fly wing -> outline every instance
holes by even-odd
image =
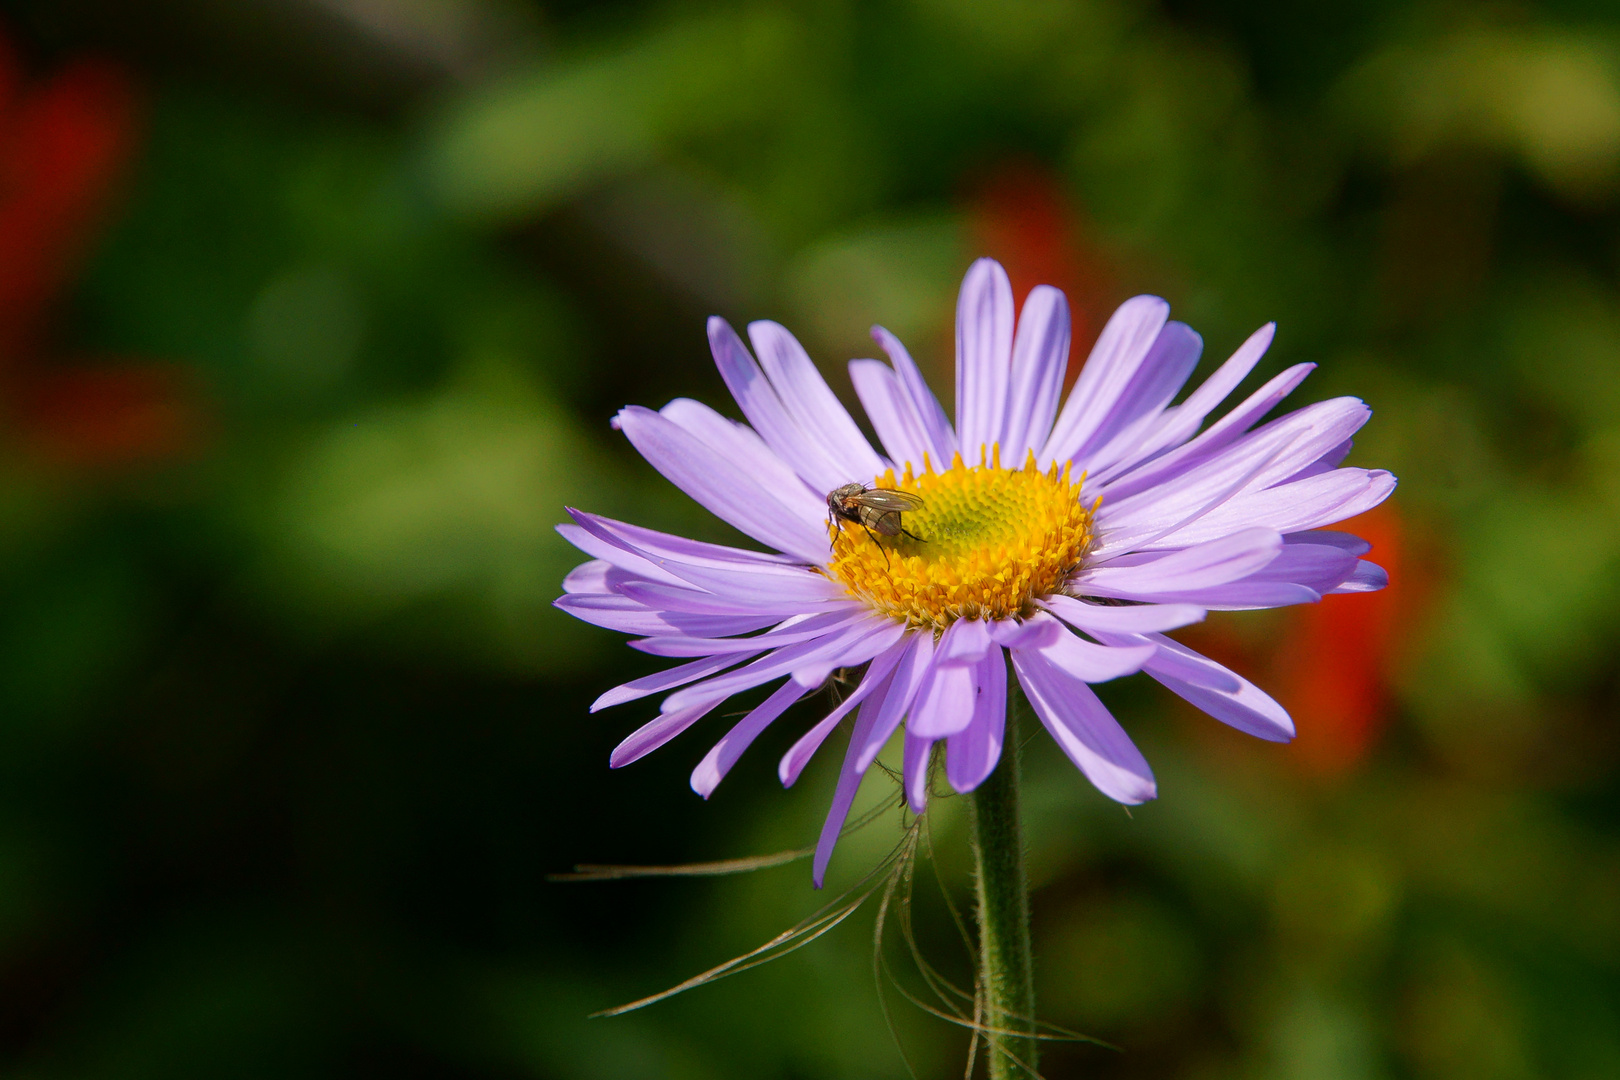
[[[886,489],[870,489],[857,497],[861,505],[880,511],[899,513],[919,509],[923,504],[923,498],[910,492]]]
[[[902,530],[901,517],[899,512],[878,510],[867,508],[863,510],[863,524],[880,535],[890,537],[898,535]]]

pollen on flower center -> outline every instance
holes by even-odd
[[[967,467],[958,453],[947,471],[914,475],[910,464],[897,480],[892,469],[875,478],[873,487],[909,491],[923,498],[922,507],[903,514],[904,535],[877,537],[857,523],[836,521],[829,573],[851,593],[877,610],[912,625],[942,629],[960,618],[1004,619],[1030,616],[1034,598],[1052,593],[1078,567],[1090,543],[1093,511],[1080,503],[1081,480],[1071,481],[1068,467],[1040,471],[1032,453],[1021,470],[1002,469],[997,448],[990,463]]]

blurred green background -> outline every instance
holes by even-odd
[[[1294,710],[1303,736],[1289,747],[1251,742],[1132,679],[1104,691],[1157,768],[1162,798],[1129,814],[1099,796],[1042,737],[1026,753],[1042,1014],[1120,1046],[1053,1048],[1048,1076],[1209,1080],[1512,1080],[1620,1077],[1620,16],[1610,4],[1080,0],[668,3],[493,0],[6,0],[0,22],[0,1074],[19,1077],[874,1078],[906,1075],[872,978],[870,911],[789,959],[619,1020],[585,1015],[662,988],[769,938],[848,885],[898,838],[888,817],[841,845],[827,896],[812,892],[805,863],[724,880],[557,885],[545,878],[578,862],[666,863],[759,854],[811,842],[833,783],[834,752],[784,794],[773,763],[813,714],[792,711],[705,805],[686,788],[708,727],[620,773],[606,754],[653,706],[587,714],[596,693],[657,664],[548,606],[574,556],[551,530],[567,503],[725,540],[607,429],[617,407],[690,395],[729,408],[705,349],[702,317],[776,318],[798,330],[837,387],[878,319],[905,338],[947,394],[954,287],[975,254],[1002,258],[1020,292],[1047,280],[1071,293],[1079,357],[1119,300],[1156,291],[1206,337],[1206,370],[1265,320],[1282,328],[1257,381],[1301,359],[1323,365],[1296,401],[1354,392],[1376,409],[1354,458],[1402,477],[1394,503],[1358,523],[1395,574],[1390,591],[1298,611],[1212,618],[1196,643],[1260,680]],[[897,1037],[920,1077],[960,1075],[966,1039],[889,994]],[[920,945],[951,976],[970,977],[937,889],[920,891]],[[967,897],[959,804],[932,810],[945,889]]]

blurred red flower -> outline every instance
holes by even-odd
[[[1311,777],[1326,778],[1352,774],[1376,748],[1391,715],[1394,668],[1410,627],[1419,620],[1429,589],[1425,560],[1414,558],[1407,530],[1396,508],[1388,503],[1333,527],[1361,536],[1373,545],[1366,557],[1389,570],[1390,585],[1377,592],[1325,596],[1320,602],[1276,610],[1262,629],[1219,614],[1174,636],[1257,683],[1290,712],[1298,734],[1287,751],[1290,762]]]
[[[99,233],[140,137],[140,95],[130,76],[117,64],[97,58],[77,58],[35,84],[25,79],[18,53],[0,32],[0,381],[17,439],[37,458],[78,466],[114,465],[168,458],[191,447],[199,430],[197,397],[182,367],[139,360],[48,359],[50,330],[58,306]]]
[[[1080,226],[1080,218],[1056,176],[1034,162],[1006,163],[995,170],[978,190],[969,216],[974,251],[999,260],[1005,267],[1019,303],[1037,284],[1051,284],[1064,292],[1071,307],[1072,349],[1064,387],[1072,386],[1100,326],[1123,298],[1107,287],[1109,276],[1102,255],[1085,242]]]
[[[1265,684],[1294,717],[1299,734],[1294,744],[1294,759],[1310,773],[1331,775],[1349,771],[1364,759],[1381,737],[1389,717],[1392,668],[1404,628],[1412,624],[1414,603],[1422,590],[1419,582],[1413,581],[1403,525],[1396,509],[1388,503],[1334,527],[1361,536],[1374,546],[1367,557],[1389,571],[1390,585],[1379,592],[1325,596],[1320,603],[1287,609],[1285,629],[1276,636],[1276,648],[1266,664],[1272,671]]]

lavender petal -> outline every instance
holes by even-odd
[[[1395,478],[1385,471],[1342,468],[1331,473],[1280,486],[1236,496],[1192,522],[1154,542],[1153,546],[1176,547],[1199,543],[1250,525],[1265,526],[1284,533],[1313,529],[1352,517],[1371,509],[1390,495],[1396,486]]]
[[[1040,602],[1041,606],[1072,626],[1085,631],[1104,631],[1135,633],[1167,631],[1200,622],[1205,618],[1206,610],[1196,605],[1180,603],[1115,606],[1089,603],[1067,596],[1052,596]]]
[[[639,451],[660,473],[722,520],[767,545],[811,563],[825,559],[827,540],[821,521],[797,515],[759,484],[744,462],[728,460],[676,424],[652,411],[630,406],[618,415],[619,426]]]
[[[852,479],[876,476],[885,466],[833,392],[798,340],[784,327],[772,321],[757,321],[749,324],[748,333],[761,364],[787,412],[807,438],[814,440],[847,477]]]
[[[922,376],[915,362],[903,345],[896,337],[880,326],[873,326],[872,335],[890,359],[897,377],[911,401],[914,413],[922,422],[928,437],[927,450],[931,453],[933,465],[940,467],[948,466],[958,448],[957,438],[944,410]]]
[[[1288,534],[1285,538],[1286,543],[1331,546],[1337,547],[1352,555],[1359,556],[1367,554],[1373,547],[1369,542],[1358,536],[1340,531],[1318,529]]]
[[[922,471],[924,458],[931,448],[922,424],[895,373],[887,366],[877,360],[854,360],[848,365],[851,381],[867,415],[887,454],[898,467],[909,463],[916,471]]]
[[[1005,416],[1007,388],[1015,321],[1013,293],[1005,269],[993,259],[980,258],[968,269],[959,293],[956,323],[956,379],[957,431],[964,457],[976,463],[981,450],[999,439]]]
[[[809,691],[790,678],[762,703],[751,711],[717,742],[694,769],[690,779],[691,788],[706,800],[747,748],[769,724]]]
[[[933,740],[950,736],[966,728],[973,718],[980,689],[974,682],[976,665],[946,664],[940,662],[936,652],[936,662],[928,673],[911,707],[906,724],[907,731],[919,737]]]
[[[623,767],[643,757],[672,740],[713,709],[718,702],[712,702],[680,710],[661,712],[657,718],[638,729],[614,748],[610,756],[610,767],[615,769]]]
[[[565,523],[556,526],[557,532],[572,545],[599,561],[604,561],[643,579],[670,584],[681,584],[680,579],[659,568],[649,560],[625,550],[622,546],[604,540],[576,524]]]
[[[1243,436],[1258,421],[1303,381],[1317,365],[1306,363],[1293,366],[1272,379],[1239,405],[1196,437],[1146,464],[1102,485],[1101,492],[1110,500],[1125,499],[1159,485],[1167,477],[1178,474],[1199,464]]]
[[[908,803],[912,812],[919,815],[926,809],[928,790],[928,767],[934,740],[917,735],[908,728],[903,744],[903,759],[902,775]]]
[[[1018,649],[1015,653],[1038,654],[1047,663],[1071,678],[1088,683],[1103,682],[1134,673],[1157,651],[1153,645],[1131,645],[1119,647],[1089,642],[1066,630],[1048,644],[1036,649]]]
[[[698,589],[632,581],[619,586],[620,595],[647,606],[664,611],[714,615],[770,615],[778,621],[794,615],[816,610],[823,605],[820,601],[777,600],[764,596],[749,598],[722,596]]]
[[[1031,291],[1020,313],[1012,351],[1011,381],[1005,427],[1000,439],[1004,462],[1015,467],[1023,462],[1028,451],[1041,449],[1046,443],[1055,417],[1070,348],[1071,324],[1068,302],[1061,291],[1042,284]]]
[[[1389,580],[1388,572],[1382,567],[1367,560],[1358,560],[1356,567],[1346,579],[1329,591],[1334,594],[1349,593],[1360,593],[1377,591],[1387,587]]]
[[[1105,484],[1125,472],[1149,462],[1160,454],[1185,443],[1195,435],[1206,417],[1225,399],[1259,362],[1273,340],[1277,324],[1269,322],[1249,337],[1223,365],[1199,386],[1181,405],[1165,410],[1158,424],[1143,434],[1136,448],[1105,468],[1090,470],[1094,482]]]
[[[994,647],[988,622],[976,619],[959,619],[948,628],[940,639],[936,662],[943,664],[957,664],[976,663]]]
[[[626,596],[594,596],[574,594],[560,597],[552,602],[554,606],[587,623],[630,635],[692,634],[714,636],[748,633],[781,622],[782,616],[775,613],[752,613],[741,615],[694,614],[653,609]]]
[[[891,681],[864,741],[857,751],[857,761],[860,771],[864,773],[898,726],[902,718],[910,708],[932,665],[934,642],[931,632],[914,632],[909,635],[910,646],[901,656]]]
[[[880,643],[892,635],[893,624],[886,620],[874,620],[875,625],[856,624],[817,639],[784,646],[732,672],[678,691],[664,701],[664,711],[672,711],[711,700],[717,701],[819,662],[829,660],[840,666],[863,662],[887,646]]]
[[[1249,576],[1275,560],[1284,548],[1282,536],[1276,530],[1255,526],[1174,552],[1149,562],[1136,565],[1109,565],[1083,571],[1076,580],[1076,587],[1089,595],[1134,599],[1163,597],[1224,584]]]
[[[1123,303],[1109,319],[1092,350],[1056,422],[1044,449],[1037,455],[1040,462],[1072,460],[1080,447],[1094,432],[1140,365],[1168,318],[1169,305],[1157,296],[1138,296]]]
[[[853,729],[832,800],[818,840],[813,861],[812,878],[814,886],[819,889],[823,886],[826,869],[863,777],[866,769],[858,767],[859,748],[867,741],[876,713],[870,700],[860,711]]]
[[[659,414],[695,436],[722,456],[736,462],[744,462],[755,475],[759,485],[772,492],[791,511],[809,519],[824,514],[824,492],[807,482],[786,462],[749,426],[723,416],[705,404],[690,399],[676,398],[658,410]]]
[[[648,638],[630,642],[631,647],[652,655],[667,657],[685,657],[708,656],[727,653],[758,652],[815,638],[820,638],[869,616],[865,610],[852,604],[848,608],[787,620],[766,633],[748,637],[725,637],[665,636]]]
[[[716,657],[706,657],[627,682],[600,695],[590,707],[592,713],[656,693],[675,688],[719,672],[748,658],[747,653],[733,653]]]
[[[1295,734],[1294,725],[1286,710],[1252,683],[1221,665],[1170,639],[1164,638],[1157,656],[1143,669],[1152,677],[1199,709],[1239,730],[1268,741],[1282,742],[1291,740]]]
[[[815,491],[827,492],[849,480],[845,470],[813,434],[804,431],[781,400],[777,390],[756,363],[733,329],[722,318],[711,317],[708,327],[711,349],[722,378],[750,424],[769,447]]]
[[[820,745],[849,711],[873,694],[881,696],[900,657],[907,647],[907,643],[902,640],[873,658],[856,690],[796,742],[783,757],[779,765],[779,777],[785,787],[791,787]]]
[[[1156,797],[1156,786],[1150,767],[1129,738],[1085,682],[1075,680],[1050,664],[1041,653],[1015,649],[1012,654],[1015,671],[1035,712],[1063,750],[1101,792],[1116,801],[1134,805]]]
[[[971,792],[989,776],[998,763],[1004,739],[1007,703],[1006,656],[996,647],[976,665],[975,682],[979,688],[973,720],[965,730],[949,737],[946,752],[946,776],[953,789],[960,793]]]
[[[1084,462],[1088,468],[1104,468],[1136,448],[1147,431],[1158,422],[1165,408],[1191,375],[1202,352],[1202,338],[1183,323],[1172,321],[1164,325],[1136,369],[1098,421],[1095,428],[1076,449],[1074,459]]]

